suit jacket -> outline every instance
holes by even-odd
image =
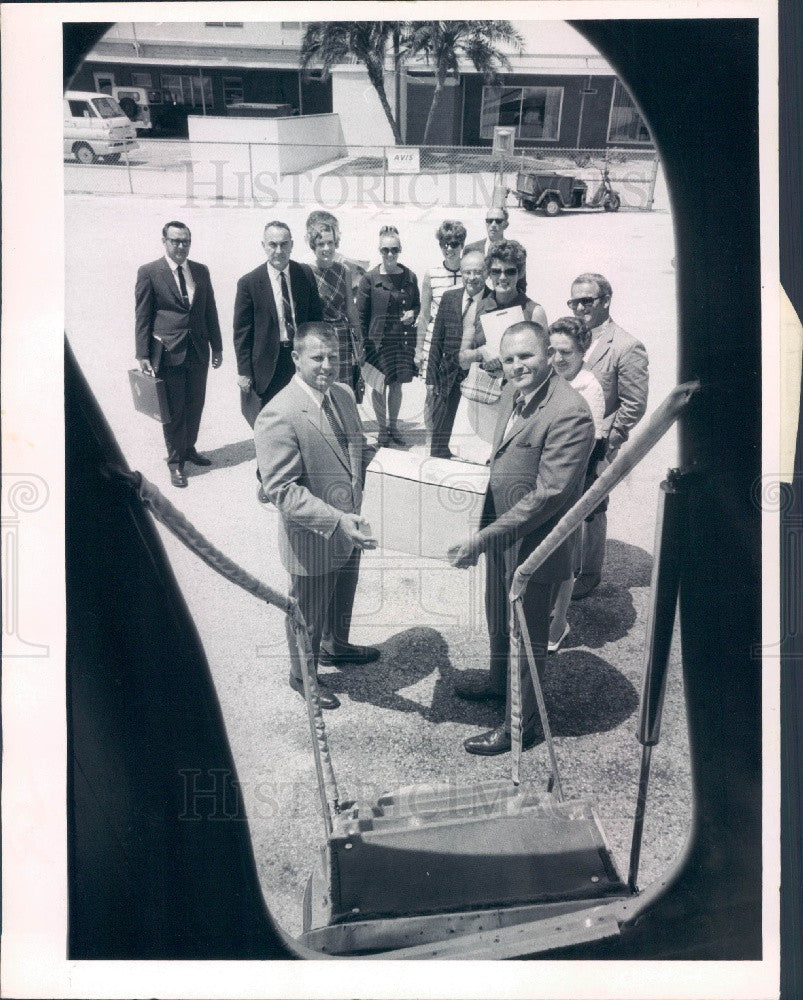
[[[319,575],[339,569],[350,557],[354,547],[337,525],[343,512],[359,513],[365,471],[375,451],[367,446],[352,390],[341,383],[334,383],[330,389],[332,402],[349,441],[349,454],[346,458],[325,416],[295,378],[261,410],[254,427],[257,456],[263,488],[279,512],[279,550],[283,565],[293,575]]]
[[[405,310],[412,309],[415,315],[413,324],[407,328],[414,340],[417,319],[420,311],[420,294],[416,275],[404,265],[400,264],[403,277],[400,290],[396,288],[389,276],[381,272],[379,264],[363,275],[359,282],[356,299],[356,306],[361,326],[363,341],[367,343],[369,356],[373,356],[382,346],[386,333],[395,339],[398,335],[400,314]]]
[[[234,344],[238,375],[252,377],[254,390],[262,394],[273,379],[278,357],[280,338],[278,313],[266,262],[239,279],[235,298],[233,328]],[[291,260],[288,265],[290,281],[290,293],[293,299],[296,325],[322,320],[323,314],[316,281],[308,265]]]
[[[186,262],[195,285],[193,300],[189,309],[183,302],[173,273],[165,258],[162,257],[139,268],[135,288],[135,343],[137,359],[149,359],[155,371],[159,370],[164,351],[183,350],[186,345],[186,337],[190,338],[199,356],[208,360],[210,344],[213,352],[222,353],[222,342],[215,300],[208,267],[194,261]]]
[[[610,446],[617,448],[628,438],[630,432],[642,417],[646,409],[648,394],[648,358],[644,345],[611,320],[606,323],[598,341],[593,342],[586,355],[586,365],[598,379],[605,397],[605,412],[604,435],[608,440]]]
[[[469,251],[480,251],[485,255],[487,239],[482,239],[466,245],[463,252],[465,253]],[[517,280],[517,290],[521,292],[526,292],[527,286],[526,273]]]
[[[465,303],[465,287],[444,290],[434,323],[426,373],[426,383],[435,386],[440,393],[447,393],[456,382],[465,378],[467,371],[460,368],[458,357],[463,335],[463,322],[462,313]],[[481,300],[478,306],[478,312],[482,305],[483,300],[492,294],[490,288],[484,286]]]
[[[594,427],[588,403],[562,378],[553,372],[546,383],[530,401],[510,434],[504,433],[514,405],[515,388],[509,384],[503,393],[491,456],[490,478],[481,518],[481,538],[484,551],[495,546],[511,550],[515,565],[520,565],[581,495],[589,457],[594,446]],[[533,582],[544,585],[568,579],[572,574],[573,538],[568,538],[531,578]]]

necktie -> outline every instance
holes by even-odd
[[[190,306],[190,302],[186,283],[182,265],[177,265],[177,275],[178,275],[180,291],[183,303],[188,309]]]
[[[322,411],[326,416],[333,432],[345,456],[349,456],[348,438],[340,422],[333,409],[330,398],[328,394],[323,396],[322,407]]]
[[[285,271],[280,271],[280,281],[283,306],[284,322],[288,341],[292,342],[295,334],[295,328],[293,320],[293,313]]]
[[[525,401],[523,396],[518,396],[515,401],[513,409],[505,430],[504,438],[508,436],[516,425],[524,409]]]

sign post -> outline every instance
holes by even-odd
[[[513,158],[514,149],[515,129],[511,126],[495,126],[493,132],[492,157],[498,159],[498,180],[494,189],[494,207],[504,207],[507,195],[504,179],[505,163],[506,156]]]

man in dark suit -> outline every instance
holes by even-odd
[[[505,240],[505,232],[509,224],[509,214],[506,207],[502,206],[492,206],[487,209],[485,219],[487,238],[467,244],[464,252],[479,251],[486,257],[489,251],[495,246]],[[526,273],[522,273],[517,282],[517,290],[524,293],[527,287]]]
[[[571,287],[571,296],[567,303],[576,317],[582,320],[591,332],[592,340],[585,356],[585,363],[600,383],[605,397],[605,416],[603,431],[605,453],[598,471],[613,460],[635,426],[645,414],[648,395],[648,358],[644,345],[610,319],[611,285],[602,274],[586,273],[577,277]],[[606,545],[608,497],[583,524],[581,568],[572,595],[574,600],[584,599],[600,584]]]
[[[426,373],[426,384],[433,387],[431,453],[433,457],[452,458],[449,442],[460,397],[460,386],[467,372],[460,367],[458,358],[462,338],[466,332],[473,331],[479,302],[492,293],[486,284],[487,276],[482,253],[476,250],[463,253],[460,266],[464,287],[444,290],[435,320]]]
[[[268,260],[238,280],[235,299],[233,327],[239,386],[241,393],[255,397],[253,408],[244,407],[244,412],[252,427],[260,409],[288,384],[296,371],[291,356],[295,332],[301,324],[322,320],[322,308],[315,278],[309,266],[290,259],[293,243],[289,227],[284,222],[274,221],[266,224],[262,244]],[[260,486],[259,496],[260,502],[267,502],[267,497]]]
[[[290,593],[297,601],[308,627],[315,665],[366,664],[379,658],[379,651],[373,647],[352,645],[348,640],[362,550],[377,546],[360,514],[365,471],[375,451],[367,446],[352,389],[335,381],[339,368],[338,335],[329,324],[318,322],[298,326],[292,353],[297,375],[261,411],[254,426],[257,455],[264,490],[279,512],[279,553],[290,576]],[[290,686],[303,695],[302,673],[292,629],[288,628],[291,665]],[[321,686],[321,707],[335,709],[340,704],[335,694]]]
[[[222,342],[216,306],[208,268],[188,259],[191,237],[188,227],[183,222],[173,221],[163,226],[162,237],[166,255],[139,268],[135,290],[135,326],[136,356],[142,371],[160,376],[166,387],[170,420],[162,425],[168,453],[167,460],[173,486],[187,487],[184,462],[208,467],[212,461],[196,452],[196,443],[204,404],[210,353],[213,368],[218,368],[222,361]]]
[[[548,332],[537,322],[521,322],[509,327],[502,339],[500,356],[508,384],[502,399],[492,452],[490,478],[478,532],[449,552],[451,563],[461,568],[476,564],[479,554],[486,554],[486,614],[490,640],[490,672],[479,684],[456,682],[455,693],[470,700],[506,700],[505,720],[499,727],[464,741],[467,752],[489,756],[510,750],[509,592],[513,574],[581,495],[587,465],[594,443],[594,424],[586,401],[551,368]],[[532,576],[523,595],[523,609],[540,678],[544,674],[553,588],[572,575],[573,539],[560,546]],[[523,645],[520,649],[523,743],[531,746],[538,731],[534,689]]]

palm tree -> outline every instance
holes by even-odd
[[[397,144],[402,143],[399,125],[390,107],[384,84],[385,55],[388,41],[393,39],[396,52],[399,38],[403,31],[401,22],[311,22],[307,25],[301,47],[300,60],[302,69],[308,69],[313,63],[321,66],[325,77],[330,74],[332,66],[342,62],[356,61],[365,65],[368,77],[377,94]],[[396,71],[398,75],[398,54],[396,60]]]
[[[408,45],[410,55],[423,54],[428,62],[432,62],[435,74],[435,87],[425,127],[422,145],[427,144],[437,108],[440,102],[446,81],[449,75],[459,78],[459,62],[467,59],[483,76],[486,82],[492,82],[500,69],[510,69],[511,65],[507,55],[498,48],[500,44],[508,45],[519,53],[523,47],[523,39],[508,21],[435,21],[413,22],[409,25]]]

